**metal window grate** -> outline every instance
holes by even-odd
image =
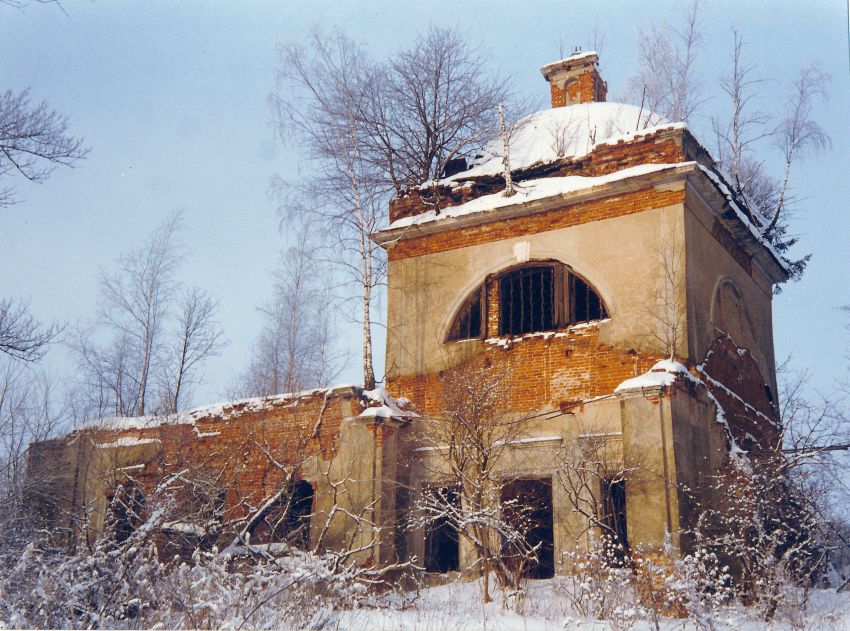
[[[546,267],[528,267],[513,271],[501,277],[499,290],[500,302],[500,333],[514,335],[555,329],[554,270],[550,265]]]
[[[482,313],[483,309],[482,302],[482,297],[483,293],[481,288],[475,291],[461,308],[456,317],[449,334],[448,340],[458,340],[471,339],[481,337],[482,333]]]

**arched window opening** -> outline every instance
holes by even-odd
[[[560,264],[527,266],[507,272],[499,277],[499,295],[500,309],[499,332],[503,335],[516,335],[551,330],[580,323],[608,318],[607,311],[598,294],[582,279]]]
[[[449,341],[479,338],[484,334],[482,330],[483,316],[483,292],[480,286],[467,300],[463,305],[456,316],[449,333],[448,338]]]
[[[588,284],[576,275],[568,273],[568,303],[570,308],[568,324],[575,324],[608,318],[606,309],[599,296]]]

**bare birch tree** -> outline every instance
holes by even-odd
[[[186,392],[190,379],[201,362],[210,357],[218,354],[223,347],[223,332],[215,320],[216,303],[205,292],[193,286],[179,297],[179,312],[174,340],[175,350],[170,352],[169,365],[165,367],[166,372],[162,381],[164,412],[175,413],[181,409],[181,404],[186,397]]]
[[[824,97],[829,78],[815,65],[802,68],[785,98],[785,110],[778,125],[771,114],[755,109],[756,89],[766,81],[755,76],[755,66],[747,65],[744,59],[744,43],[741,35],[733,29],[732,73],[721,77],[720,88],[729,97],[730,113],[727,119],[713,118],[712,123],[717,146],[717,160],[731,178],[733,187],[748,200],[765,237],[783,254],[796,242],[796,238],[787,236],[789,214],[794,202],[790,187],[792,166],[809,153],[821,151],[829,146],[829,137],[814,118],[813,108],[817,99]],[[769,174],[765,166],[766,161],[755,157],[756,149],[764,151],[769,142],[782,153],[783,175],[778,179]],[[799,260],[789,260],[793,276],[799,277],[808,259],[807,255]]]
[[[380,178],[374,166],[366,157],[361,115],[370,97],[372,66],[360,47],[339,31],[326,35],[314,30],[308,50],[291,43],[281,46],[278,92],[270,98],[283,140],[294,139],[309,151],[314,172],[299,182],[280,182],[279,186],[300,192],[310,203],[284,204],[284,216],[292,219],[303,213],[309,214],[330,239],[331,257],[356,283],[360,292],[360,320],[362,327],[362,360],[364,384],[368,390],[375,386],[372,339],[372,306],[374,290],[383,276],[379,248],[369,238],[369,234],[377,229],[385,216],[386,199],[378,185]]]
[[[179,212],[170,216],[152,233],[143,247],[118,258],[118,271],[112,275],[102,272],[98,322],[78,330],[68,343],[75,352],[88,393],[91,411],[96,415],[142,416],[152,412],[159,413],[175,411],[185,399],[188,376],[201,361],[217,353],[221,346],[221,333],[213,318],[214,303],[199,290],[190,290],[181,300],[176,274],[184,255],[177,236],[183,221]],[[168,329],[177,303],[181,303],[176,331]]]
[[[796,160],[811,151],[819,151],[829,146],[830,140],[823,129],[813,118],[814,99],[824,96],[829,77],[820,70],[815,64],[802,69],[793,83],[792,89],[786,100],[786,111],[777,131],[777,145],[781,149],[784,160],[784,170],[777,202],[772,214],[768,216],[769,222],[764,231],[765,235],[769,237],[776,227],[786,208],[786,201],[792,166]]]
[[[367,237],[385,222],[389,196],[442,176],[447,162],[470,156],[497,132],[497,106],[507,95],[506,83],[489,77],[482,56],[452,31],[433,27],[417,38],[411,46],[398,52],[388,64],[378,64],[368,58],[359,45],[340,32],[312,32],[307,49],[291,43],[282,46],[277,91],[270,100],[283,140],[294,139],[310,153],[312,174],[276,183],[279,190],[299,193],[307,203],[284,203],[288,218],[307,211],[331,239],[331,259],[355,280],[360,292],[360,320],[363,332],[362,360],[365,386],[371,390],[375,382],[372,355],[371,307],[375,290],[383,278],[382,252]]]
[[[372,96],[363,114],[369,159],[398,194],[410,187],[441,178],[449,161],[471,157],[486,141],[498,136],[497,115],[499,104],[509,99],[509,83],[490,73],[482,53],[468,44],[456,31],[431,25],[425,32],[418,35],[411,46],[398,52],[387,65],[375,72],[372,81]]]
[[[274,296],[271,302],[261,309],[266,321],[253,349],[251,360],[233,390],[234,397],[265,396],[327,386],[339,373],[341,365],[339,354],[333,349],[330,292],[324,285],[326,278],[317,273],[316,263],[311,256],[313,247],[309,226],[301,225],[294,233],[295,244],[282,253],[279,265],[274,274]]]
[[[699,1],[695,0],[689,6],[682,28],[677,29],[667,25],[660,27],[653,25],[649,31],[640,31],[638,38],[639,74],[630,81],[633,98],[644,103],[649,111],[675,122],[689,122],[705,100],[701,82],[697,74],[696,65],[702,38],[698,17],[699,13]],[[658,124],[658,120],[648,117],[641,122],[647,127]]]

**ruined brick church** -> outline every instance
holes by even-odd
[[[560,571],[562,553],[590,544],[595,532],[559,480],[564,452],[584,444],[602,445],[618,477],[597,480],[592,492],[620,543],[682,555],[690,544],[687,534],[699,511],[692,493],[726,465],[734,451],[777,450],[779,437],[771,309],[774,286],[789,279],[787,262],[762,238],[746,201],[735,196],[711,157],[684,124],[665,121],[632,105],[608,103],[596,53],[578,53],[541,68],[551,94],[551,108],[529,116],[511,135],[510,158],[515,194],[506,196],[501,139],[468,164],[455,165],[444,178],[391,201],[388,226],[371,236],[388,258],[386,387],[371,391],[349,386],[231,402],[165,417],[110,419],[30,448],[30,473],[51,483],[41,491],[39,520],[72,540],[104,537],[116,488],[142,502],[164,484],[183,479],[174,518],[162,528],[210,545],[227,544],[221,524],[229,519],[254,543],[291,542],[301,546],[357,549],[362,563],[378,565],[414,558],[430,572],[465,571],[473,561],[471,550],[449,527],[411,527],[416,495],[444,484],[437,472],[440,448],[417,448],[416,435],[441,415],[442,376],[461,367],[487,366],[510,375],[503,412],[526,418],[522,436],[504,444],[503,475],[515,482],[516,498],[533,497],[537,504],[540,577]],[[134,527],[127,516],[111,534]],[[288,499],[272,520],[284,488]]]

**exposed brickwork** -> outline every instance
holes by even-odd
[[[746,449],[756,447],[771,449],[777,447],[779,438],[777,410],[769,398],[765,380],[755,360],[749,352],[737,346],[729,336],[723,335],[714,341],[703,364],[703,379],[713,395],[722,407],[731,431],[739,445]]]
[[[605,102],[607,95],[607,86],[594,66],[589,68],[577,77],[566,82],[566,84],[550,83],[551,106],[555,108],[573,104],[591,102]]]
[[[195,472],[204,471],[221,475],[221,487],[228,489],[225,508],[231,518],[247,513],[246,505],[256,505],[279,488],[284,474],[271,460],[284,464],[304,462],[306,458],[319,454],[325,459],[331,458],[336,452],[342,418],[362,411],[361,398],[352,394],[331,393],[327,399],[323,391],[261,406],[238,403],[224,407],[223,413],[198,416],[193,425],[184,423],[164,424],[147,428],[118,430],[88,429],[79,431],[97,444],[109,444],[121,439],[155,439],[160,441],[160,451],[156,458],[145,464],[144,470],[133,472],[133,478],[142,483],[146,494],[168,474],[188,466]]]
[[[682,151],[683,146],[692,147],[692,143],[684,141],[683,134],[689,135],[686,130],[674,129],[655,132],[626,142],[622,141],[611,145],[600,145],[587,155],[577,158],[570,158],[533,168],[516,170],[512,175],[515,182],[544,177],[577,175],[584,176],[600,176],[642,164],[665,164],[682,162],[693,158]],[[484,177],[454,188],[447,186],[409,191],[404,195],[391,201],[389,209],[390,222],[406,217],[417,215],[436,208],[440,209],[460,205],[478,197],[504,190],[504,180],[500,177]]]
[[[503,338],[500,344],[488,343],[480,356],[473,361],[486,363],[511,375],[507,404],[515,411],[530,411],[548,407],[568,407],[575,402],[613,393],[614,389],[623,381],[647,371],[659,358],[641,355],[630,349],[617,348],[599,343],[599,324],[577,326],[556,333],[536,334],[513,338]],[[404,396],[415,402],[419,409],[434,415],[440,411],[440,373],[388,378],[388,388],[394,396]]]
[[[636,192],[610,197],[606,199],[578,203],[568,207],[521,217],[469,227],[463,229],[401,240],[388,248],[388,258],[392,261],[450,250],[473,245],[538,233],[631,214],[654,208],[659,208],[684,202],[684,191],[659,191],[652,189],[645,189]]]

